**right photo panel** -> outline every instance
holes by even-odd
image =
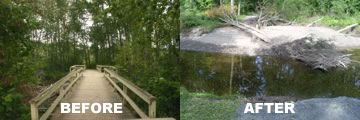
[[[180,0],[180,73],[181,78],[180,93],[180,120],[186,120],[360,120],[360,18],[360,0]]]

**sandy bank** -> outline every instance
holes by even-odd
[[[199,51],[216,52],[237,54],[258,55],[263,54],[260,49],[265,49],[271,47],[271,46],[293,41],[312,34],[316,36],[320,39],[331,40],[330,42],[334,44],[337,49],[347,49],[360,48],[360,38],[340,33],[335,30],[329,28],[321,27],[315,27],[293,26],[269,26],[260,30],[263,32],[271,39],[270,43],[264,43],[258,40],[253,39],[251,35],[236,27],[227,26],[227,27],[216,28],[213,32],[199,36],[199,30],[195,31],[191,31],[186,34],[182,34],[181,37],[180,46],[182,50],[192,50]]]

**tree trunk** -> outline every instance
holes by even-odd
[[[193,8],[193,0],[190,0],[190,8]]]
[[[231,0],[231,13],[234,14],[235,13],[234,10],[234,0]]]
[[[239,0],[238,4],[238,8],[237,15],[239,16],[240,15],[241,7],[241,0]]]

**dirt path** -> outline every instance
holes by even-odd
[[[115,91],[115,90],[109,83],[105,78],[103,73],[100,72],[95,70],[87,70],[82,73],[83,75],[82,79],[80,79],[72,89],[72,91],[63,99],[62,103],[101,103],[99,104],[106,103],[122,103],[122,99],[121,98]],[[79,120],[97,120],[101,119],[106,120],[126,118],[135,118],[135,116],[128,108],[124,108],[122,109],[123,113],[114,114],[110,113],[103,113],[95,114],[90,112],[92,111],[88,110],[87,110],[85,114],[74,114],[76,113],[70,114],[61,114],[60,111],[60,107],[58,107],[54,113],[51,119],[56,120],[76,119]]]

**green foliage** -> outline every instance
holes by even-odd
[[[180,90],[180,110],[181,116],[180,114],[182,120],[188,120],[193,119],[202,120],[229,119],[236,114],[234,114],[237,108],[239,108],[242,104],[242,103],[239,99],[229,100],[211,100],[208,98],[198,97],[193,95],[198,95],[195,93],[189,93],[185,88],[181,87]]]
[[[271,16],[279,16],[286,19],[306,24],[313,22],[308,19],[314,17],[320,16],[319,17],[323,16],[324,20],[319,24],[326,26],[338,28],[344,27],[351,24],[359,23],[360,0],[241,0],[241,15],[248,14],[254,12],[259,12],[263,4],[264,6],[264,12]],[[212,2],[205,0],[182,0],[181,3],[181,29],[197,26],[208,28],[214,28],[222,25],[219,25],[217,20],[223,13],[219,12],[223,6],[230,6],[230,1],[222,1],[222,6],[220,4],[221,0],[213,0]],[[237,9],[237,5],[240,0],[235,0],[235,4],[234,8]],[[208,15],[201,14],[207,10]],[[205,30],[210,32],[211,30]],[[208,6],[210,7],[203,7]]]
[[[0,3],[0,119],[25,119],[29,118],[29,111],[28,106],[24,103],[27,101],[23,98],[30,96],[20,89],[26,85],[38,83],[38,80],[34,76],[34,68],[33,70],[35,60],[32,56],[33,49],[32,47],[33,43],[30,39],[31,30],[33,30],[36,26],[35,20],[32,16],[31,5],[25,1],[19,0],[21,1],[2,0]]]
[[[157,99],[157,117],[174,117],[179,119],[179,101],[178,88],[180,79],[178,74],[179,42],[179,8],[180,2],[177,0],[170,2],[168,0],[152,1],[137,1],[131,0],[113,1],[109,2],[96,0],[87,4],[87,8],[92,16],[94,23],[90,28],[89,38],[92,43],[90,50],[94,59],[94,63],[101,64],[115,65],[119,70],[119,74],[127,78],[132,81],[141,88],[155,96]],[[141,106],[143,110],[147,110],[147,105],[141,99],[136,99],[136,103]]]
[[[276,11],[276,13],[278,13],[282,16],[291,20],[295,19],[300,16],[302,16],[304,17],[312,15],[313,10],[313,6],[310,4],[309,0],[283,0],[285,1],[273,0],[275,1],[271,1],[267,2],[268,6],[269,7],[265,7],[271,11]]]
[[[205,12],[201,12],[197,10],[189,9],[185,11],[180,13],[180,15],[181,29],[194,27],[196,26],[200,26],[204,28],[206,30],[202,31],[205,33],[210,32],[214,29],[218,27],[225,25],[217,19],[213,20],[210,19],[207,15],[208,15],[206,11]]]
[[[0,97],[0,107],[1,119],[26,119],[30,117],[29,114],[30,112],[29,107],[23,104],[20,104],[24,102],[24,96],[20,91],[16,91],[15,87],[7,91],[4,91],[4,89],[0,89],[0,95],[5,95]],[[24,114],[19,114],[19,113],[23,113]]]
[[[359,19],[356,18],[358,17],[351,17],[349,16],[342,18],[341,19],[327,16],[324,16],[323,20],[319,23],[325,26],[335,27],[341,29],[339,28],[343,28],[349,25],[357,23],[360,23]]]
[[[181,2],[180,11],[181,9],[180,16],[180,23],[181,29],[185,29],[197,26],[204,28],[203,34],[204,33],[210,32],[214,29],[221,26],[224,26],[223,22],[218,18],[222,18],[224,13],[230,13],[231,11],[230,1],[222,1],[223,5],[220,5],[220,1],[218,0],[182,0]],[[242,5],[241,9],[242,16],[239,18],[241,18],[246,14],[254,10],[256,1],[244,0],[241,1]],[[237,9],[237,6],[234,6],[235,9]],[[240,1],[235,1],[238,2]]]
[[[203,10],[212,8],[214,6],[213,1],[214,0],[194,0],[195,2],[195,4],[199,10]]]
[[[204,98],[211,98],[226,99],[231,99],[244,98],[245,96],[237,94],[229,95],[224,95],[220,96],[210,93],[191,93],[192,97],[193,96]]]
[[[342,17],[352,15],[358,14],[358,13],[360,9],[360,1],[358,0],[333,0],[335,1],[330,1],[332,2],[327,4],[331,4],[329,10],[330,12],[335,14],[337,18],[338,17]]]
[[[207,19],[203,17],[205,17],[206,16],[202,16],[199,12],[199,11],[191,9],[189,9],[183,12],[181,12],[180,17],[181,24],[181,28],[187,28],[191,27],[198,26],[202,23],[203,19]]]
[[[213,20],[213,19],[217,18],[221,18],[225,16],[223,15],[230,14],[231,14],[231,6],[229,5],[222,5],[222,6],[215,8],[209,9],[207,12],[208,17]]]
[[[315,0],[317,1],[309,0],[271,0],[273,1],[268,1],[266,5],[266,10],[277,14],[291,20],[299,19],[303,19],[309,17],[317,15],[318,16],[327,16],[331,17],[335,19],[345,19],[348,17],[357,16],[360,9],[360,1],[358,0]],[[346,23],[340,23],[343,24],[348,24]]]
[[[189,9],[200,10],[204,10],[209,9],[215,6],[216,4],[215,5],[214,0],[180,0],[181,4],[181,9]]]
[[[35,6],[36,6],[34,11],[39,11],[34,16],[40,17],[39,22],[42,25],[37,28],[37,31],[43,34],[34,34],[33,36],[35,40],[44,40],[46,44],[38,43],[40,44],[36,48],[43,59],[46,64],[42,69],[46,70],[50,72],[67,72],[70,66],[76,64],[83,64],[85,60],[88,64],[88,52],[85,29],[82,27],[84,23],[82,21],[86,20],[83,16],[85,13],[84,9],[85,7],[83,1],[51,0],[39,0]]]

